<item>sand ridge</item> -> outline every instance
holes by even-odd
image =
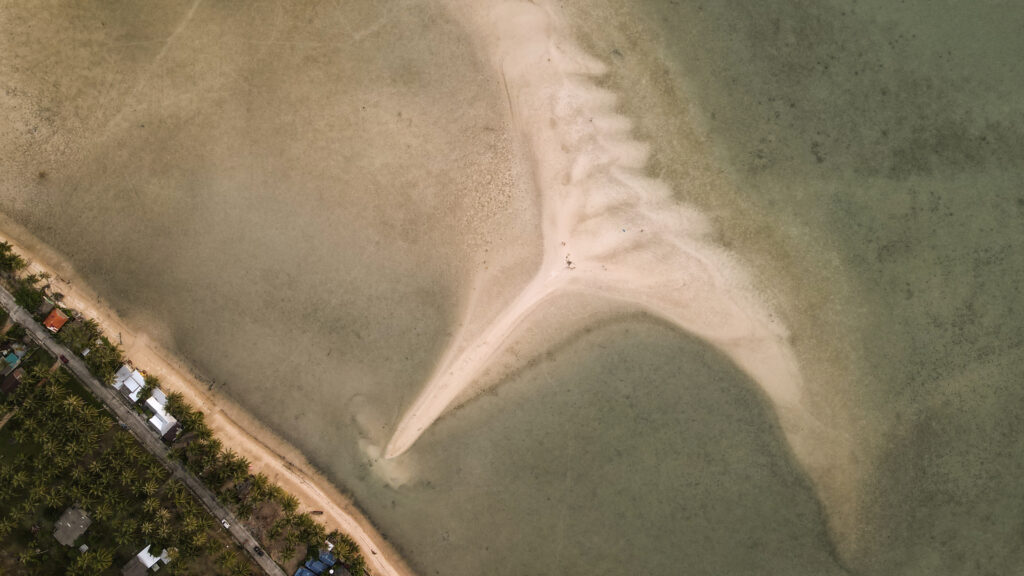
[[[601,296],[647,310],[710,342],[725,352],[760,385],[779,410],[798,410],[802,380],[785,328],[758,297],[735,258],[708,240],[712,227],[704,216],[676,202],[666,185],[644,175],[648,148],[630,136],[631,121],[616,112],[616,95],[597,86],[593,79],[606,72],[603,64],[577,47],[551,3],[501,2],[488,7],[456,7],[469,28],[477,29],[487,55],[504,80],[512,121],[531,168],[542,207],[543,260],[532,282],[480,332],[457,332],[426,386],[402,417],[384,453],[389,459],[403,454],[483,371],[523,323],[543,315],[543,308],[551,295],[567,289]],[[479,325],[474,318],[465,318],[461,325]],[[470,301],[486,300],[484,295],[474,294]],[[477,313],[477,306],[468,307],[465,315]]]

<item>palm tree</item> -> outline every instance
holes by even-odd
[[[163,509],[157,511],[158,519],[157,536],[162,540],[166,541],[170,536],[172,528],[169,522],[170,516],[169,512]]]
[[[164,524],[168,523],[171,519],[171,515],[170,511],[165,508],[159,508],[154,514],[154,516],[159,523]]]
[[[120,482],[122,486],[128,488],[134,486],[137,480],[137,476],[134,469],[129,467],[125,467],[122,471],[120,477]]]
[[[70,373],[63,367],[58,367],[58,369],[50,373],[49,379],[59,385],[66,385],[70,379]]]
[[[151,497],[155,495],[159,489],[159,484],[154,480],[149,480],[143,485],[143,490],[144,494]]]
[[[288,563],[295,554],[295,545],[291,543],[286,543],[279,555],[283,563]]]
[[[24,566],[28,566],[33,563],[37,561],[37,559],[33,551],[26,550],[18,555],[18,562]]]
[[[63,408],[66,415],[70,417],[76,416],[81,412],[85,405],[83,400],[77,396],[69,396],[63,400]]]
[[[63,450],[55,456],[53,460],[53,464],[54,468],[58,471],[64,471],[70,466],[71,462],[71,458],[66,450]]]
[[[237,555],[234,550],[226,550],[218,559],[218,564],[221,568],[225,568],[225,569],[237,559]]]
[[[20,444],[24,444],[27,440],[29,436],[29,432],[24,428],[19,428],[14,430],[11,434],[13,439],[15,443]]]
[[[23,398],[21,402],[21,406],[24,412],[31,413],[37,406],[37,402],[34,393],[29,393]]]
[[[137,527],[135,521],[129,518],[121,518],[117,524],[117,527],[115,533],[115,541],[120,546],[126,546],[132,543],[135,538],[135,532]]]
[[[153,480],[158,482],[162,482],[164,478],[165,472],[164,468],[157,463],[154,462],[147,467],[147,474],[149,478]]]
[[[62,485],[57,484],[51,487],[46,496],[46,503],[49,508],[55,509],[60,507],[64,500],[65,490]]]
[[[9,517],[4,517],[0,522],[0,540],[2,540],[12,532],[14,528],[15,524],[14,520]]]
[[[229,572],[230,576],[250,576],[251,572],[244,560],[239,559],[239,560],[229,567]]]
[[[65,395],[65,391],[59,386],[51,382],[44,387],[43,392],[45,397],[48,402],[47,407],[51,406],[50,402],[60,401]],[[42,381],[49,373],[48,369],[41,365],[38,365],[32,368],[31,372],[34,377],[38,370],[42,372],[37,381]]]
[[[60,451],[60,447],[52,438],[47,438],[43,440],[41,448],[41,454],[46,457],[51,462]]]
[[[101,483],[97,482],[92,482],[86,489],[86,493],[90,500],[95,501],[100,499],[106,492],[105,487]]]
[[[279,501],[286,515],[292,515],[297,509],[299,503],[297,498],[291,494],[284,493],[280,496]]]
[[[113,512],[112,508],[110,503],[106,501],[101,501],[93,510],[93,514],[96,519],[101,521],[105,521],[111,517]]]
[[[90,576],[101,573],[112,566],[113,558],[112,552],[103,548],[98,549],[88,551],[76,557],[72,563],[68,572],[69,576]]]
[[[208,538],[206,530],[201,530],[190,534],[188,542],[191,547],[197,550],[201,549],[203,545],[207,544]]]

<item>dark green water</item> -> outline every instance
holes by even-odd
[[[1024,53],[1024,5],[1012,2],[956,3],[899,2],[646,2],[641,10],[606,8],[619,25],[613,34],[602,34],[602,14],[589,5],[578,14],[591,49],[624,63],[612,72],[614,85],[647,84],[657,96],[627,108],[655,142],[657,161],[684,197],[720,214],[724,238],[787,294],[782,300],[819,414],[836,416],[860,448],[852,539],[842,543],[853,571],[866,574],[1010,574],[1024,570],[1024,485],[1017,481],[1024,467],[1024,428],[1020,368],[1024,353],[1024,166],[1024,67],[1017,55]],[[696,106],[707,136],[737,190],[733,195],[687,187],[670,131],[673,112],[659,107],[658,98]],[[661,65],[632,66],[646,58]],[[738,198],[745,208],[729,209]]]

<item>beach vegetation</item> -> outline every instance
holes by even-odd
[[[204,414],[187,403],[181,393],[168,393],[167,411],[182,424],[182,433],[172,446],[171,455],[180,461],[212,490],[216,493],[220,500],[231,507],[237,515],[246,521],[271,557],[286,567],[303,560],[308,553],[315,553],[329,541],[335,546],[338,558],[356,576],[364,573],[365,561],[354,541],[337,531],[330,533],[308,513],[298,513],[299,503],[298,498],[270,482],[264,474],[250,474],[250,462],[223,446],[206,423]]]
[[[98,323],[91,319],[77,319],[67,324],[56,336],[59,342],[70,348],[73,352],[80,355],[84,350],[89,348],[99,337],[101,333]]]
[[[23,270],[28,266],[28,262],[14,251],[13,246],[5,241],[0,242],[0,274],[8,275],[14,274]]]
[[[38,275],[30,274],[23,278],[14,280],[14,287],[13,294],[17,303],[21,306],[30,311],[34,311],[38,309],[43,302],[44,294],[36,285],[41,279]]]
[[[92,575],[120,573],[120,568],[147,544],[175,551],[176,561],[166,567],[168,574],[203,573],[202,566],[215,564],[222,551],[235,548],[225,533],[193,496],[103,410],[99,402],[44,350],[34,350],[26,357],[23,384],[0,399],[0,475],[0,573]],[[72,547],[62,546],[53,536],[55,522],[64,510],[76,504],[87,513],[92,523]],[[233,561],[231,574],[256,573],[253,566],[244,555]],[[87,552],[79,554],[77,546],[87,544]]]
[[[171,479],[167,471],[103,410],[102,404],[43,350],[37,348],[27,356],[25,381],[13,393],[0,397],[0,420],[8,419],[0,430],[0,573],[67,574],[113,574],[146,544],[171,550],[177,561],[165,567],[169,574],[204,573],[244,574],[253,572],[247,553],[237,554],[232,542],[181,483]],[[365,574],[365,562],[355,542],[337,530],[330,533],[308,513],[299,513],[299,500],[261,474],[251,474],[249,462],[216,439],[202,412],[189,405],[179,393],[169,393],[167,409],[183,426],[170,452],[249,525],[267,553],[292,573],[307,555],[314,555],[330,541],[338,558],[354,576]],[[73,320],[55,337],[75,354],[82,356],[93,375],[110,385],[125,358],[120,346],[111,343],[95,320],[83,318],[76,311],[61,307]],[[31,312],[38,310],[49,287],[47,273],[21,275],[29,264],[5,242],[0,243],[0,283],[14,294],[17,302]],[[79,541],[90,546],[87,555],[57,544],[52,535],[55,520],[70,505],[79,504],[91,517],[92,525]],[[23,340],[27,331],[16,324],[3,336],[9,340]],[[146,394],[159,385],[158,378],[146,376]]]
[[[148,374],[144,374],[144,387],[140,390],[138,403],[144,403],[150,396],[153,390],[159,388],[160,382],[158,377]]]
[[[28,332],[23,327],[15,323],[4,335],[5,340],[12,342],[19,342],[23,341]]]

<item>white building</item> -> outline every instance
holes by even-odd
[[[151,567],[155,571],[159,570],[161,565],[167,565],[171,560],[168,550],[164,549],[159,556],[155,556],[150,553],[151,545],[148,545],[127,563],[122,569],[122,576],[144,576],[150,573]]]
[[[165,437],[174,432],[178,421],[172,416],[166,412],[167,398],[165,394],[158,388],[154,388],[151,393],[150,397],[146,400],[146,406],[155,413],[149,420],[150,425],[156,430],[161,437]]]
[[[143,550],[139,552],[137,556],[141,562],[145,565],[148,570],[150,568],[159,561],[161,561],[165,564],[169,563],[170,561],[168,550],[164,549],[159,556],[153,556],[150,552],[151,545],[147,545]]]
[[[138,402],[141,391],[145,385],[145,381],[143,375],[137,370],[132,370],[128,365],[124,365],[116,372],[113,386],[134,402]]]

